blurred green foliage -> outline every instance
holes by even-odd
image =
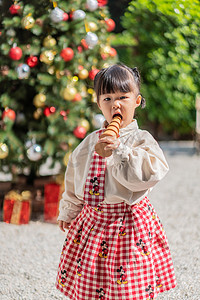
[[[178,138],[190,135],[194,132],[195,124],[195,97],[200,88],[200,1],[196,0],[135,0],[130,2],[128,7],[122,19],[122,24],[125,30],[122,34],[118,34],[114,43],[118,45],[118,51],[120,60],[132,67],[137,66],[141,73],[143,81],[142,86],[142,92],[147,101],[147,106],[145,110],[139,112],[139,119],[145,124],[149,121],[154,124],[154,133],[159,135],[159,129],[162,133],[173,134]]]

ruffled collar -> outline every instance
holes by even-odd
[[[130,132],[134,133],[133,132],[138,130],[138,124],[136,119],[133,119],[133,120],[129,125],[124,128],[122,128],[119,130],[119,134],[121,138],[122,137],[130,133]],[[104,121],[102,128],[107,128],[108,124],[108,122],[106,121]]]

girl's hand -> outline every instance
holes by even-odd
[[[105,143],[107,144],[105,148],[103,149],[106,150],[113,150],[118,148],[120,144],[120,142],[118,138],[114,136],[105,136],[107,137],[100,138],[98,142],[99,143]]]
[[[65,229],[69,229],[69,228],[71,224],[72,223],[68,223],[64,221],[59,220],[58,223],[58,225],[61,230],[61,231],[65,232]]]

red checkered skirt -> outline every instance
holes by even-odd
[[[82,211],[72,223],[67,235],[62,251],[56,283],[56,287],[63,293],[71,299],[76,300],[93,300],[97,299],[106,300],[155,300],[158,294],[175,287],[176,282],[173,265],[166,235],[164,231],[161,223],[153,207],[146,196],[143,200],[136,204],[131,206],[124,203],[110,205],[106,204],[101,204],[94,208],[86,204]]]

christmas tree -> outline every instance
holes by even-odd
[[[31,170],[37,172],[40,167],[50,156],[52,167],[58,162],[65,168],[70,153],[87,134],[99,126],[102,119],[98,112],[93,88],[93,79],[100,68],[108,66],[116,60],[116,50],[111,47],[112,31],[115,26],[114,20],[110,19],[106,0],[49,1],[45,0],[38,1],[34,0],[14,1],[13,2],[6,0],[1,2],[0,27],[0,109],[0,171],[16,173],[29,174]]]

